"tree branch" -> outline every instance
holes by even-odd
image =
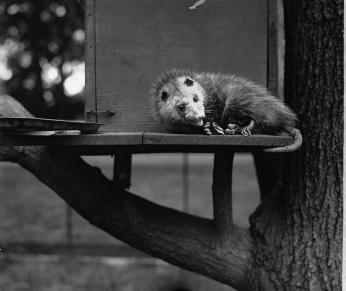
[[[134,247],[181,267],[207,276],[235,287],[239,290],[251,290],[250,281],[251,273],[250,269],[252,265],[251,258],[252,241],[248,230],[233,226],[227,242],[228,249],[220,246],[220,237],[214,226],[213,221],[183,213],[145,200],[122,189],[106,178],[99,169],[91,166],[86,163],[78,156],[65,153],[62,147],[60,150],[44,147],[17,147],[0,147],[0,159],[17,163],[32,173],[52,189],[78,213],[92,224]]]

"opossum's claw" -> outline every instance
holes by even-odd
[[[212,129],[215,134],[224,135],[224,131],[216,122],[212,122]]]
[[[203,132],[204,130],[204,134],[208,135],[212,135],[212,133],[209,128],[204,128]]]
[[[227,135],[235,135],[236,134],[236,130],[234,129],[230,129],[228,128],[224,130],[224,133]]]
[[[208,122],[210,121],[206,122],[205,123],[203,126],[203,132],[208,135],[213,135],[211,134],[218,135],[223,135],[225,134],[223,129],[215,122]]]
[[[251,135],[251,131],[248,127],[244,127],[241,131],[242,135],[246,136],[250,136]]]
[[[244,127],[243,127],[241,131],[242,135],[247,136],[251,135],[251,131],[255,126],[255,121],[251,120],[249,125]]]
[[[241,131],[241,134],[245,136],[248,136],[248,134],[246,130],[245,129],[244,127]]]
[[[203,128],[209,128],[210,126],[210,122],[206,122],[203,124]]]
[[[206,122],[203,126],[203,130],[204,134],[208,135],[212,135],[212,133],[210,129],[210,122]]]
[[[255,125],[255,121],[253,120],[251,120],[249,125],[241,129],[241,133],[245,136],[249,136],[251,135],[251,131],[254,127]]]
[[[231,123],[227,125],[227,129],[224,130],[225,134],[230,135],[234,135],[240,131],[240,128],[238,124],[233,124]]]
[[[239,125],[237,124],[233,124],[231,123],[226,126],[230,129],[237,130],[239,129]]]

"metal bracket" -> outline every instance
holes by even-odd
[[[110,109],[106,110],[102,110],[96,111],[92,109],[89,110],[88,111],[87,109],[86,114],[90,115],[89,114],[99,115],[97,114],[104,114],[108,116],[111,116],[115,114],[115,111]]]

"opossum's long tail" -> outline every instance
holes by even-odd
[[[270,153],[289,152],[295,151],[302,145],[303,139],[300,131],[296,128],[286,128],[286,131],[293,137],[294,141],[291,145],[288,146],[271,148],[263,150],[265,152]]]

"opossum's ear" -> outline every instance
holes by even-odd
[[[162,101],[166,101],[168,98],[168,93],[166,91],[162,91],[161,95],[161,99]]]
[[[187,77],[184,83],[184,84],[188,86],[192,86],[194,82],[192,82],[194,81],[188,78]]]

